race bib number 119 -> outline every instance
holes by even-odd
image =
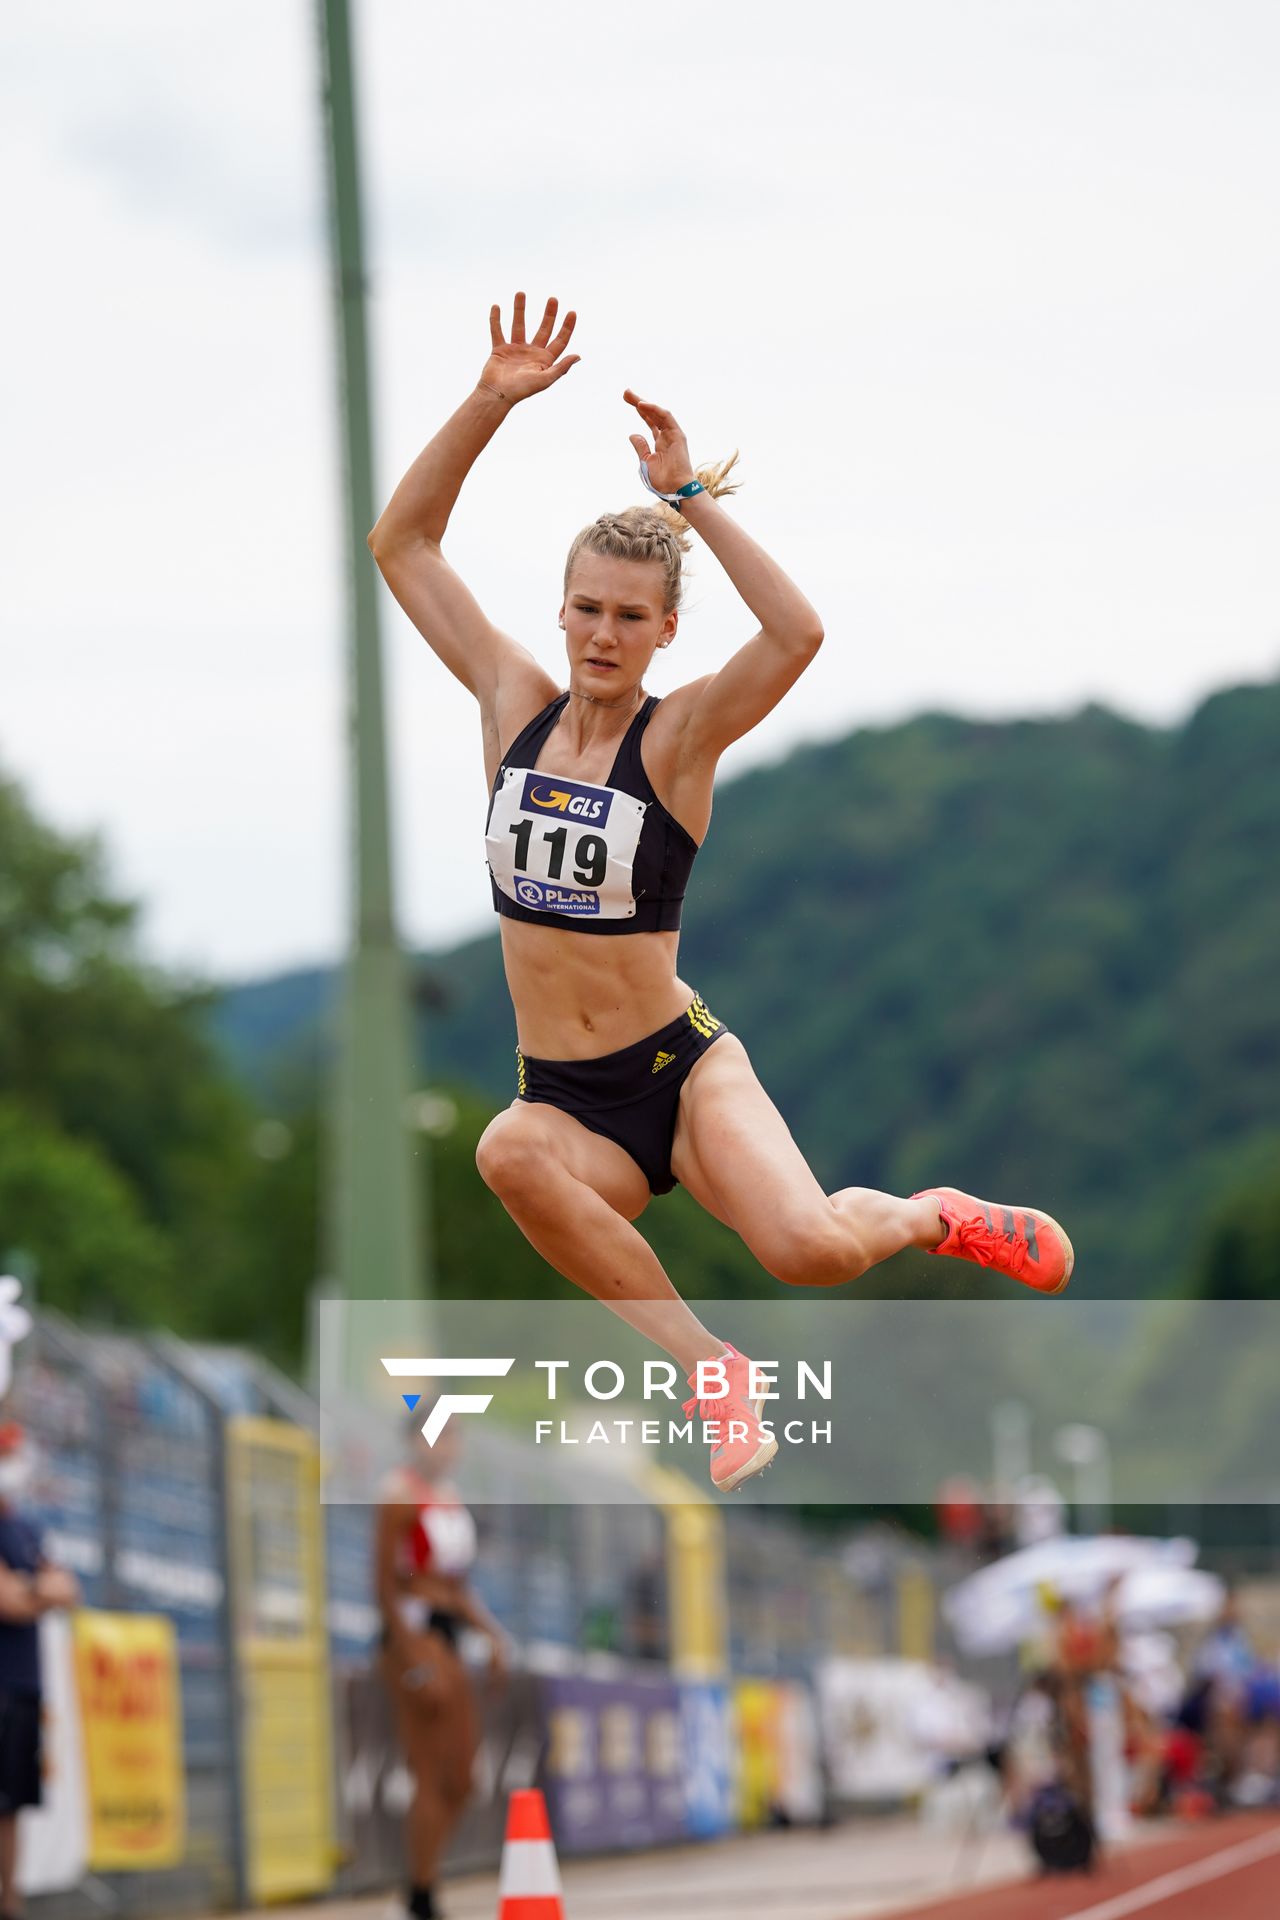
[[[532,910],[595,918],[620,918],[634,915],[633,870],[646,804],[618,790],[573,781],[551,773],[508,767],[495,794],[486,835],[486,857],[497,886],[509,897]]]

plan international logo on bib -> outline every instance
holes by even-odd
[[[553,775],[549,776],[531,772],[526,776],[521,801],[522,810],[538,813],[554,813],[602,827],[607,820],[613,795],[611,790],[578,784]]]
[[[516,881],[516,897],[526,906],[543,910],[575,915],[600,914],[600,897],[598,893],[565,888],[527,878],[522,878]]]

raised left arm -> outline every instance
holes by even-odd
[[[703,493],[686,502],[685,515],[707,546],[714,552],[745,603],[761,623],[761,630],[734,652],[718,672],[695,684],[688,717],[682,732],[682,758],[718,758],[727,746],[750,731],[774,708],[814,658],[825,636],[817,613],[791,580],[709,494]]]
[[[681,509],[685,519],[715,555],[746,605],[760,622],[760,632],[738,649],[717,673],[691,683],[668,698],[678,705],[688,701],[688,713],[681,730],[682,758],[716,760],[729,744],[746,734],[775,707],[817,653],[824,636],[821,622],[814,608],[777,563],[705,491],[686,500]],[[624,397],[634,404],[655,437],[652,452],[640,435],[630,435],[632,445],[647,463],[650,481],[663,492],[672,492],[695,476],[684,437],[670,412],[642,401],[628,388]]]

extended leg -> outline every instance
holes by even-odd
[[[993,1268],[1046,1295],[1061,1292],[1071,1278],[1074,1256],[1070,1241],[1056,1220],[1035,1208],[989,1203],[944,1186],[904,1199],[854,1186],[826,1196],[756,1076],[740,1040],[727,1033],[697,1061],[683,1087],[672,1163],[676,1176],[706,1208],[735,1230],[769,1272],[791,1285],[828,1286],[850,1281],[896,1252],[912,1246]]]
[[[836,1285],[857,1278],[870,1267],[909,1246],[932,1248],[943,1238],[943,1224],[935,1201],[901,1199],[869,1189],[848,1188],[826,1196],[756,1074],[738,1037],[726,1033],[695,1065],[683,1087],[672,1162],[676,1176],[702,1205],[738,1233],[765,1269],[784,1282],[801,1285]]]

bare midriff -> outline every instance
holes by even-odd
[[[515,1011],[519,1046],[526,1058],[583,1060],[610,1053],[647,1037],[684,1013],[695,993],[676,973],[679,932],[650,932],[613,936],[590,935],[503,918],[500,923],[506,975]]]

